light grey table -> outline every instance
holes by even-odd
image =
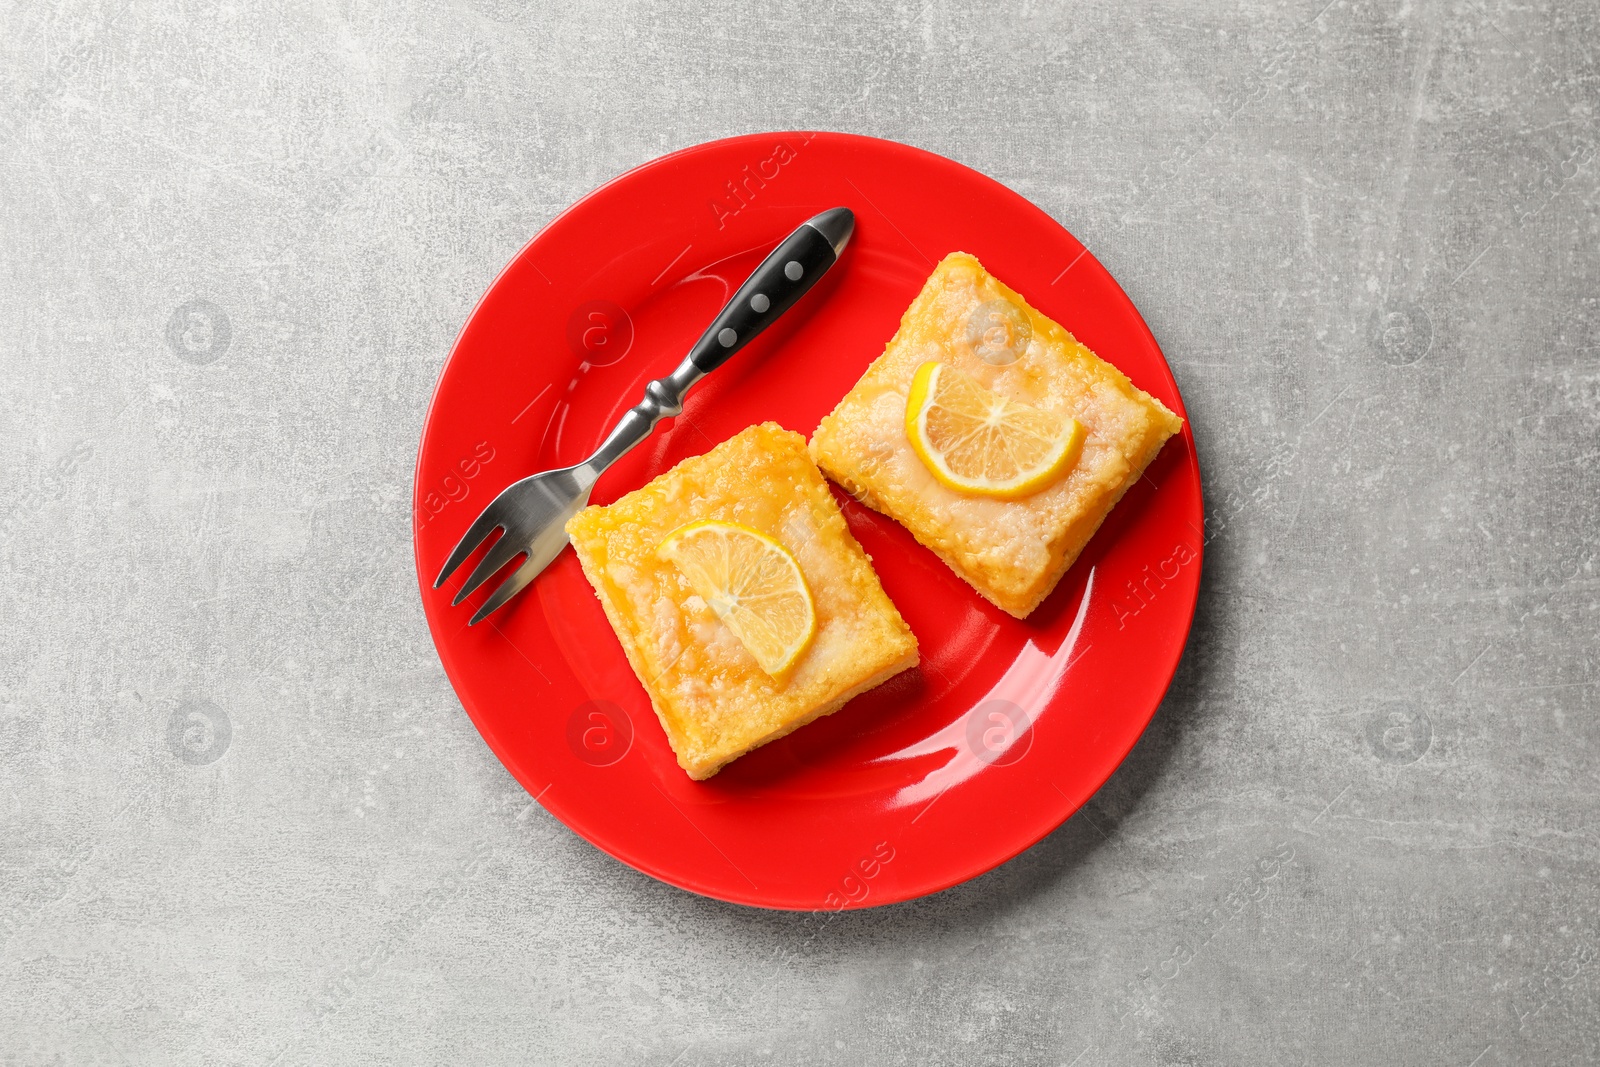
[[[0,1063],[1271,1064],[1490,1065],[1600,1062],[1600,726],[1596,725],[1600,615],[1600,209],[1597,205],[1600,10],[1592,3],[1055,4],[729,7],[466,0],[456,4],[22,1],[0,15]],[[409,480],[425,402],[458,327],[503,263],[558,210],[601,181],[662,152],[718,136],[771,128],[837,128],[897,138],[972,164],[1032,198],[1089,244],[1140,305],[1181,380],[1202,458],[1212,533],[1194,635],[1170,695],[1130,760],[1079,815],[1014,863],[936,898],[819,923],[702,900],[622,868],[543,813],[496,762],[461,711],[428,641],[409,560]]]

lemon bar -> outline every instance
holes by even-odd
[[[917,640],[883,590],[866,554],[854,539],[823,477],[807,454],[805,437],[770,422],[750,427],[701,456],[690,458],[609,506],[589,506],[570,520],[566,531],[634,671],[646,689],[681,767],[695,780],[708,778],[732,760],[838,709],[855,696],[918,664]],[[777,543],[797,562],[815,613],[815,628],[797,659],[780,676],[770,675],[661,548],[676,532],[712,523],[745,528]]]
[[[898,521],[992,603],[1020,619],[1030,614],[1057,584],[1118,501],[1182,424],[1182,420],[992,275],[971,255],[954,251],[936,266],[880,357],[818,427],[808,446],[819,467],[864,503]],[[949,365],[1008,400],[1074,417],[1087,431],[1075,463],[1050,484],[1018,500],[959,492],[938,480],[913,449],[905,428],[908,394],[920,366],[931,361]]]

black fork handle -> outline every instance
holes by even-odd
[[[688,357],[703,374],[721,366],[796,303],[836,261],[853,232],[854,216],[849,209],[840,207],[820,214],[800,225],[774,249],[739,288],[691,350]]]
[[[827,210],[801,224],[770,253],[730,299],[681,364],[668,376],[650,382],[640,403],[630,409],[592,457],[579,467],[591,484],[610,465],[649,436],[661,419],[680,414],[687,391],[708,373],[725,363],[798,301],[836,261],[853,233],[855,215],[846,207]]]

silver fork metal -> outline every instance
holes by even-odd
[[[504,489],[473,522],[447,558],[433,586],[438,589],[485,540],[500,532],[451,602],[455,606],[519,556],[525,556],[470,619],[469,626],[478,623],[524,589],[569,543],[564,524],[587,504],[594,485],[605,469],[648,437],[662,418],[680,415],[688,389],[735,354],[798,301],[837,260],[853,233],[854,215],[848,208],[838,207],[809,218],[777,246],[732,297],[679,366],[666,377],[650,382],[642,401],[628,411],[592,456],[577,465],[531,475]]]

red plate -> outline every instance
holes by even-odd
[[[514,479],[585,458],[652,378],[667,374],[762,255],[803,219],[842,204],[857,212],[856,235],[839,263],[790,314],[697,388],[683,413],[601,478],[592,501],[604,504],[755,422],[770,419],[808,435],[882,349],[937,259],[961,248],[1181,415],[1185,407],[1156,342],[1123,290],[1073,236],[1021,196],[958,163],[904,145],[843,134],[772,133],[718,141],[666,156],[615,179],[570,208],[527,245],[482,298],[443,370],[425,424],[415,481],[414,540],[425,614],[449,678],[485,741],[522,785],[571,829],[621,861],[676,886],[727,901],[787,909],[849,908],[903,901],[954,885],[1001,864],[1060,825],[1106,780],[1145,729],[1174,673],[1192,620],[1200,572],[1202,505],[1198,464],[1187,426],[1132,489],[1052,596],[1024,623],[993,609],[901,527],[836,491],[852,528],[920,642],[923,665],[699,784],[680,771],[647,699],[570,550],[487,625],[465,625],[494,582],[457,609],[448,604],[471,562],[441,591],[429,587],[444,557],[482,507]]]

